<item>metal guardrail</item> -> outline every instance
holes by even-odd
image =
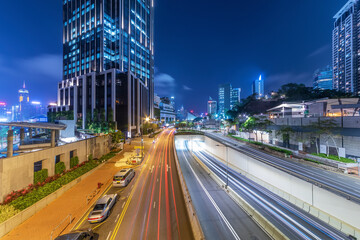
[[[54,239],[54,235],[55,231],[59,229],[62,224],[66,223],[66,222],[69,218],[69,223],[66,224],[61,230],[57,236],[59,235],[72,223],[73,219],[71,214],[70,214],[60,222],[52,231],[50,236],[50,240],[53,240]]]

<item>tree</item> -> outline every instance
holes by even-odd
[[[285,147],[289,148],[290,146],[290,135],[294,133],[294,130],[289,126],[283,126],[278,130],[276,132],[276,136],[281,136],[283,141],[284,147]]]
[[[334,138],[339,135],[337,131],[336,130],[338,126],[334,120],[335,119],[323,119],[325,120],[321,120],[317,123],[312,124],[311,127],[311,128],[315,130],[315,131],[319,136],[323,135],[324,136],[326,140],[327,152],[327,156],[329,156],[329,140],[332,140],[334,144],[335,148],[337,152],[338,157],[340,160],[339,149]]]
[[[122,131],[118,130],[118,131],[111,133],[110,134],[111,138],[112,136],[112,142],[115,143],[119,143],[123,142],[125,138],[125,134]]]
[[[257,124],[258,118],[253,117],[249,117],[241,126],[241,131],[249,133],[248,141],[249,139],[250,141],[250,135],[255,129]],[[256,142],[257,140],[257,134],[256,136]]]

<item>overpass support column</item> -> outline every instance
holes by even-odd
[[[20,146],[22,144],[25,138],[25,132],[24,128],[21,128],[20,131]]]
[[[32,132],[32,128],[28,128],[29,134],[29,138],[31,139],[33,137]]]
[[[12,157],[13,155],[13,131],[11,128],[8,130],[7,141],[7,157]]]
[[[55,130],[51,130],[51,146],[52,148],[55,147]]]

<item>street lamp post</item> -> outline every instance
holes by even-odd
[[[229,167],[228,163],[229,165],[228,156],[228,147],[226,145],[222,145],[225,147],[226,153],[226,160],[225,158],[226,162],[226,167],[227,165],[226,170],[226,183],[225,187],[227,190],[228,184],[228,177],[229,173],[228,169],[229,171]],[[220,147],[222,146],[217,144],[216,146]]]

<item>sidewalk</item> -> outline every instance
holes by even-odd
[[[0,240],[17,240],[21,239],[32,240],[49,240],[51,233],[55,227],[59,225],[61,221],[71,214],[73,219],[72,223],[66,228],[65,233],[70,230],[73,226],[83,215],[99,196],[99,194],[88,203],[86,198],[96,189],[99,182],[105,184],[101,187],[100,194],[108,187],[111,182],[113,175],[122,168],[127,165],[123,164],[119,167],[115,166],[117,162],[123,162],[127,158],[123,155],[130,156],[128,153],[133,151],[137,144],[134,140],[131,145],[124,145],[124,150],[111,159],[106,162],[103,166],[96,170],[89,176],[80,182],[46,207],[18,226]],[[144,137],[145,153],[146,153],[152,145],[152,140]]]

